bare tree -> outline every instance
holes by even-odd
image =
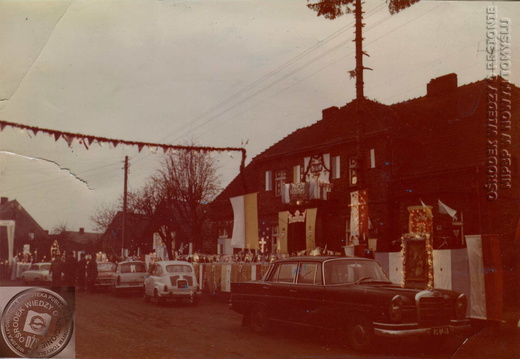
[[[162,235],[164,239],[172,233],[179,233],[181,238],[193,243],[195,249],[202,249],[202,228],[206,215],[204,208],[206,203],[213,199],[220,190],[220,180],[217,174],[217,166],[215,160],[209,152],[185,150],[167,154],[163,159],[162,166],[152,178],[153,185],[150,185],[152,194],[147,197],[153,199],[155,204],[155,218],[161,221]]]
[[[170,255],[182,244],[193,243],[195,251],[202,248],[202,226],[206,218],[205,203],[209,202],[220,190],[220,182],[215,161],[209,152],[192,150],[183,150],[166,154],[162,160],[161,166],[150,178],[142,189],[128,194],[128,212],[146,215],[150,218],[154,231],[160,235],[168,249]],[[195,146],[192,142],[189,146]]]
[[[100,207],[96,208],[96,213],[90,217],[91,223],[92,221],[94,225],[94,229],[96,232],[105,233],[106,230],[112,222],[116,215],[119,207],[119,203],[115,203],[111,204],[103,203]]]

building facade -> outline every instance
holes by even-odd
[[[418,206],[429,209],[433,217],[432,239],[434,248],[459,248],[465,245],[464,236],[474,234],[498,234],[505,249],[512,244],[520,216],[520,197],[518,159],[520,155],[519,124],[519,88],[500,78],[486,79],[459,87],[456,73],[430,80],[425,96],[388,106],[371,100],[355,100],[341,107],[332,107],[322,111],[322,119],[310,126],[297,130],[256,156],[211,204],[212,228],[208,246],[224,254],[243,247],[271,253],[288,253],[309,252],[317,247],[344,254],[346,245],[356,244],[382,251],[400,251],[402,234],[409,232],[409,209]],[[256,225],[257,235],[248,230]],[[251,223],[237,225],[238,220]]]

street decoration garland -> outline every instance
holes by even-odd
[[[146,147],[154,154],[158,149],[162,149],[164,153],[177,150],[186,151],[217,152],[228,152],[229,156],[233,158],[229,152],[238,151],[242,153],[242,168],[245,162],[246,150],[242,147],[220,147],[198,146],[190,146],[163,144],[148,142],[132,141],[75,133],[61,131],[20,124],[6,121],[0,121],[0,133],[4,128],[8,126],[13,128],[17,128],[26,133],[32,138],[31,133],[35,136],[39,133],[44,133],[52,137],[57,141],[61,139],[65,140],[70,148],[75,140],[84,145],[87,150],[93,143],[104,144],[108,144],[116,148],[119,144],[127,146],[136,146],[139,152]]]

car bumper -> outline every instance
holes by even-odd
[[[179,299],[187,299],[189,300],[193,298],[198,296],[200,294],[196,291],[192,290],[189,290],[185,291],[177,291],[159,292],[158,294],[160,298],[176,300]]]
[[[420,336],[440,336],[453,334],[467,331],[471,329],[470,320],[453,320],[449,324],[436,326],[420,327],[417,323],[405,324],[396,324],[374,323],[374,334],[377,336],[391,338],[406,338]]]

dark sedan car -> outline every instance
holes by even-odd
[[[425,335],[437,338],[441,341],[455,331],[469,329],[469,322],[466,318],[467,302],[465,295],[449,290],[426,290],[410,289],[391,283],[378,262],[370,259],[351,257],[291,257],[273,263],[261,281],[232,283],[230,308],[244,315],[244,325],[249,325],[257,332],[265,331],[272,321],[286,322],[340,331],[345,334],[353,348],[360,350],[367,349],[372,343],[374,336],[387,337],[409,337],[419,335]]]

